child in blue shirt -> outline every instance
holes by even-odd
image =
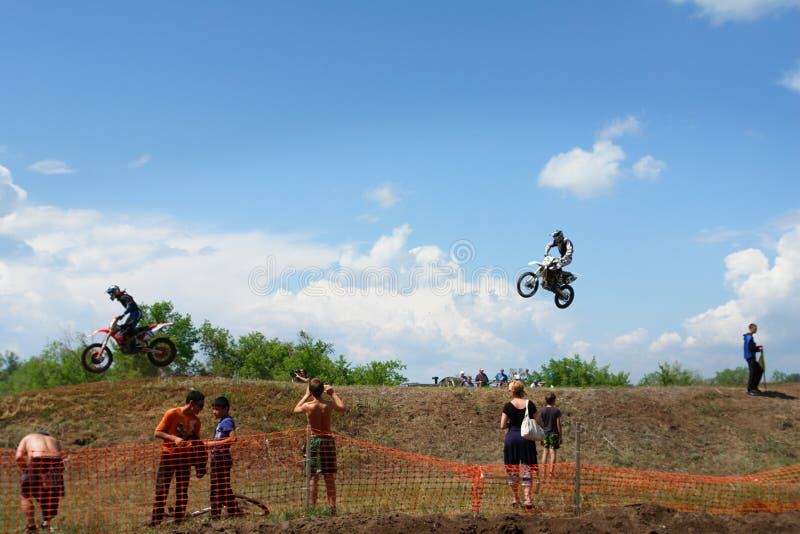
[[[225,507],[229,516],[238,515],[242,513],[237,505],[230,481],[232,465],[232,458],[230,448],[232,443],[236,441],[234,419],[229,415],[230,405],[229,401],[226,397],[222,396],[215,399],[212,404],[212,414],[218,419],[213,439],[208,442],[211,452],[211,470],[210,474],[211,484],[211,517],[217,519],[221,517],[222,508]]]

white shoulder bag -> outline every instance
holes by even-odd
[[[543,428],[539,426],[534,417],[530,417],[529,414],[528,408],[530,401],[526,401],[525,415],[521,424],[521,436],[529,440],[536,441],[544,440],[545,432]]]

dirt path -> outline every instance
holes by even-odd
[[[800,531],[800,512],[789,512],[781,514],[757,513],[739,516],[731,516],[696,513],[680,513],[670,509],[654,505],[634,505],[622,507],[612,507],[587,514],[579,518],[544,518],[534,515],[512,513],[488,517],[465,515],[418,515],[393,514],[377,516],[352,515],[337,517],[314,517],[276,523],[240,522],[225,521],[219,522],[204,521],[171,530],[172,534],[187,534],[221,532],[233,534],[268,533],[304,534],[310,532],[323,532],[327,534],[346,534],[415,533],[434,532],[440,534],[468,534],[477,533],[519,534],[550,533],[554,534],[599,533],[688,533],[771,534]]]

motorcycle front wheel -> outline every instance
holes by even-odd
[[[100,351],[102,344],[100,343],[95,343],[86,347],[82,353],[81,360],[83,367],[88,371],[94,373],[101,373],[107,370],[110,366],[112,362],[112,353],[108,346],[105,347],[104,351]]]
[[[573,302],[574,298],[574,292],[573,288],[569,285],[562,285],[560,288],[561,292],[566,295],[567,299],[563,299],[555,292],[555,303],[558,308],[563,309],[568,307]]]
[[[175,345],[169,338],[157,338],[149,343],[148,348],[147,356],[151,363],[158,367],[166,366],[173,362],[177,353]]]
[[[518,278],[517,287],[518,294],[524,298],[528,298],[534,295],[538,289],[539,285],[539,280],[533,272],[525,272]]]

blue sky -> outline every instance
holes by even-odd
[[[639,377],[662,361],[676,361],[709,377],[717,370],[740,365],[740,336],[749,321],[757,321],[773,367],[797,372],[800,284],[800,211],[797,174],[800,163],[800,3],[795,0],[649,0],[624,2],[505,2],[501,6],[475,2],[236,2],[143,2],[128,6],[76,2],[3,3],[0,70],[0,349],[34,355],[48,338],[92,330],[118,311],[101,293],[109,283],[120,283],[142,302],[169,299],[198,321],[207,318],[239,335],[255,328],[269,336],[292,337],[301,328],[335,343],[338,351],[355,361],[398,357],[408,365],[407,375],[417,381],[480,367],[538,367],[548,358],[578,353]],[[510,286],[527,261],[540,257],[549,232],[561,227],[575,242],[576,301],[567,311],[556,310],[546,294],[522,301]],[[415,280],[411,294],[376,291],[366,273],[379,269],[399,284]],[[266,266],[289,281],[273,292],[248,282]],[[431,286],[431,265],[446,270],[447,288]],[[315,276],[287,276],[288,268]]]

